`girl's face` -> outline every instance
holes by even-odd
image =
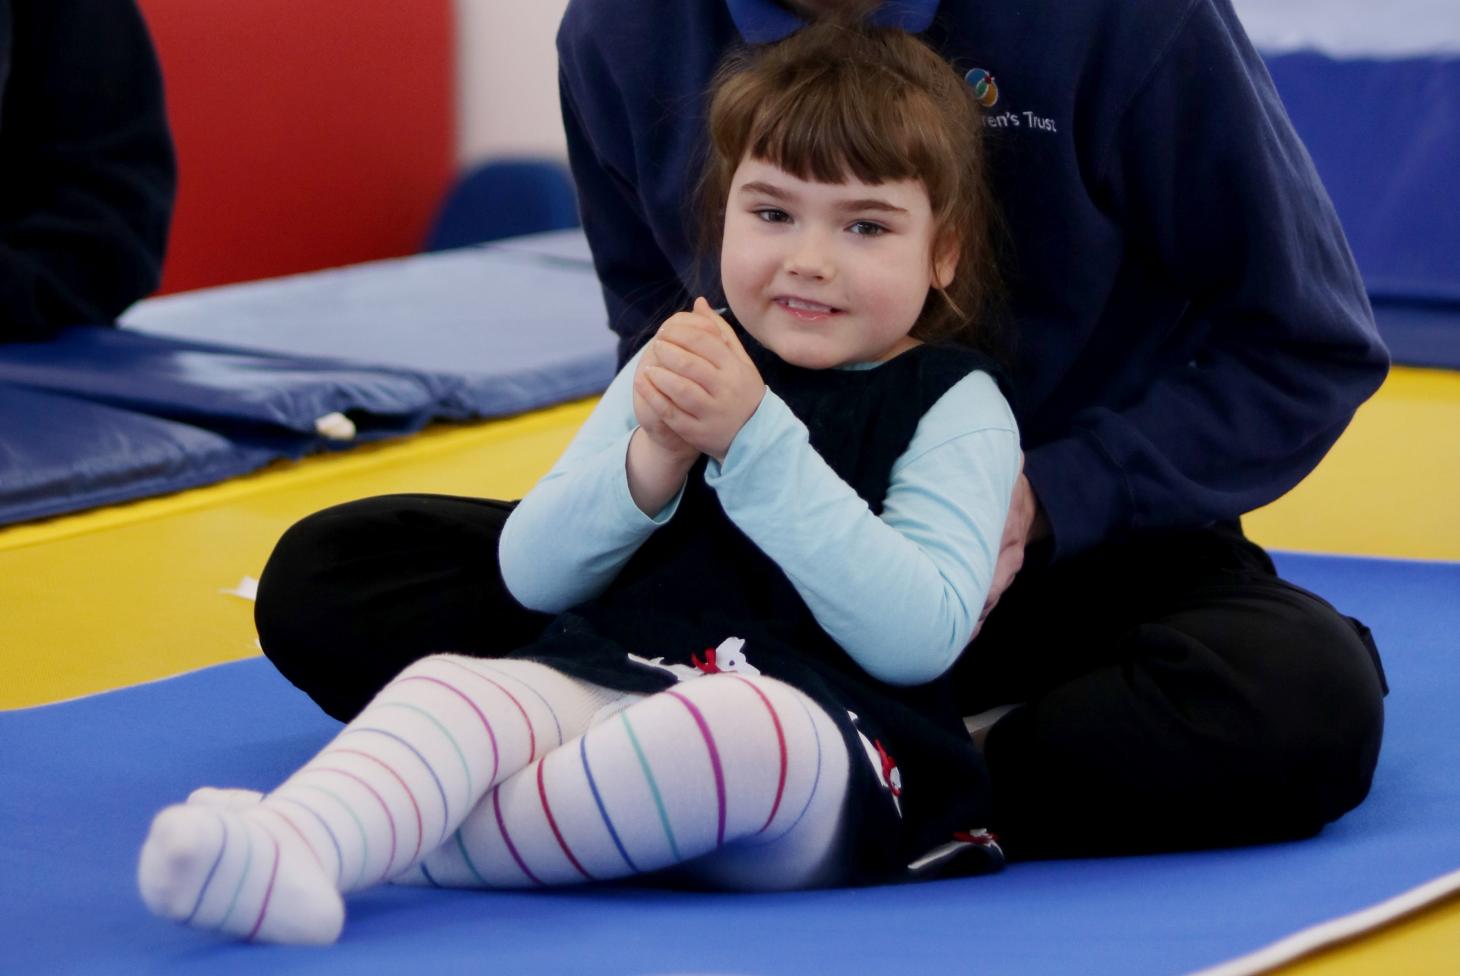
[[[918,344],[907,334],[917,321],[931,287],[951,283],[957,255],[933,256],[934,224],[929,198],[920,181],[867,184],[854,179],[840,185],[804,181],[767,162],[746,157],[732,178],[727,204],[721,258],[722,282],[729,304],[742,325],[754,338],[790,364],[819,369],[850,363],[884,361]]]

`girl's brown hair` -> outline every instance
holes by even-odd
[[[951,246],[959,252],[954,277],[948,287],[932,290],[911,336],[924,341],[954,341],[990,348],[996,346],[994,330],[986,325],[997,295],[994,235],[998,222],[986,176],[980,110],[968,85],[952,66],[916,37],[899,30],[866,26],[853,16],[824,18],[774,44],[735,51],[719,67],[710,92],[708,161],[696,195],[704,253],[718,253],[732,178],[743,158],[761,159],[801,179],[839,184],[850,177],[870,184],[906,180],[920,180],[929,195],[935,228],[933,257]]]

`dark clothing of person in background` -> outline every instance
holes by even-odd
[[[69,325],[108,323],[158,286],[176,187],[176,166],[164,104],[161,72],[145,25],[134,0],[0,0],[0,342],[45,340]]]

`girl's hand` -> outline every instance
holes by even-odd
[[[691,311],[678,313],[666,321],[651,344],[653,353],[646,355],[634,388],[638,397],[642,380],[645,404],[680,440],[722,462],[737,434],[757,408],[764,395],[765,383],[731,327],[699,297]]]
[[[656,406],[663,401],[663,397],[646,378],[646,370],[659,366],[657,355],[656,340],[651,340],[638,364],[633,384],[632,401],[635,417],[643,433],[648,439],[653,448],[664,455],[666,459],[695,460],[701,452],[674,432],[662,418]]]

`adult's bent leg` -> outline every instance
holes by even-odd
[[[336,719],[350,720],[380,688],[409,664],[433,653],[458,653],[481,657],[498,656],[532,641],[549,618],[522,607],[503,586],[497,559],[497,539],[514,502],[438,495],[404,494],[363,499],[323,510],[296,523],[280,539],[261,576],[255,617],[263,650],[278,670]]]
[[[1029,626],[1027,642],[1003,644],[1002,654],[1020,653],[1033,662],[1049,651],[1051,682],[1036,689],[1025,675],[1024,704],[994,724],[984,745],[994,788],[996,828],[1015,857],[1141,852],[1282,840],[1310,835],[1358,804],[1368,791],[1381,743],[1383,686],[1364,631],[1321,599],[1272,575],[1260,551],[1243,540],[1198,541],[1183,568],[1180,548],[1145,553],[1138,566],[1100,566],[1097,558],[1076,569],[1097,597],[1124,605],[1104,611],[1068,594],[1066,579],[1051,587],[1044,617],[1067,612],[1055,602],[1061,594],[1080,605],[1058,628]],[[1005,620],[1003,641],[1014,640],[1018,619]],[[1039,605],[1038,592],[1025,594],[1025,608]],[[1081,638],[1079,609],[1084,611],[1089,633]],[[1082,672],[1076,662],[1083,653],[1089,665]]]

